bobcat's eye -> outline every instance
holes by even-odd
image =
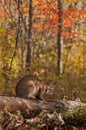
[[[47,88],[45,88],[45,92],[47,92]]]

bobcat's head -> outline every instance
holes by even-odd
[[[46,87],[46,93],[50,94],[48,95],[53,95],[54,94],[55,86],[49,81],[48,81],[45,83]]]

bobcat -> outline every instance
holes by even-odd
[[[20,97],[25,98],[38,99],[42,100],[43,98],[44,93],[47,92],[47,89],[49,93],[49,91],[47,85],[45,84],[39,79],[35,76],[33,75],[28,75],[26,76],[20,80],[17,84],[15,89],[16,93],[17,96]]]

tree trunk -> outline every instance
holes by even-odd
[[[62,22],[62,4],[63,0],[58,0],[58,28],[57,41],[57,51],[58,49],[57,53],[58,57],[57,62],[57,73],[58,75],[62,73],[63,71],[63,62],[62,64],[63,52],[62,48],[63,46],[63,42],[62,29],[62,25],[63,27]]]
[[[28,24],[27,31],[27,56],[26,61],[27,67],[29,67],[31,63],[31,49],[32,35],[32,22],[33,8],[33,1],[31,0],[29,0],[29,7],[28,18],[29,16],[28,20],[29,26]]]
[[[24,128],[22,129],[22,125],[26,125],[25,126],[25,130],[27,125],[28,129],[32,127],[34,128],[33,130],[42,130],[42,128],[47,128],[44,130],[51,130],[49,129],[55,130],[53,129],[62,130],[57,128],[62,126],[68,124],[66,125],[78,126],[76,125],[86,126],[86,104],[81,102],[80,100],[75,101],[51,100],[43,100],[30,99],[26,99],[15,97],[0,96],[0,126],[4,128],[6,130],[10,129],[14,130],[18,128],[15,127],[20,127],[21,125],[21,130],[23,130]],[[20,115],[19,113],[20,111]],[[33,129],[29,129],[31,130]],[[13,128],[10,128],[11,127]]]

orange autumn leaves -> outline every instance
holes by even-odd
[[[47,0],[43,1],[39,0],[37,1],[37,5],[35,1],[35,6],[37,6],[37,11],[41,13],[37,14],[40,15],[36,17],[36,14],[34,18],[42,19],[40,20],[43,22],[38,23],[40,22],[36,23],[37,22],[33,23],[33,27],[38,30],[39,30],[39,31],[43,29],[45,30],[49,28],[50,29],[54,31],[55,33],[57,29],[58,31],[58,11],[56,6],[55,3],[52,2],[52,3],[45,1]],[[63,9],[62,11],[63,17],[63,34],[68,37],[71,37],[72,34],[70,32],[66,31],[65,30],[64,28],[70,28],[71,31],[73,27],[75,22],[80,22],[78,21],[82,20],[82,16],[86,14],[86,10],[85,8],[79,9],[75,9],[69,8],[67,9]],[[78,35],[79,35],[78,31],[77,34]]]
[[[56,33],[58,29],[58,11],[60,10],[57,10],[57,6],[55,0],[33,0],[33,28],[39,31],[44,30],[50,29],[54,32]],[[72,36],[71,35],[71,33],[65,30],[65,28],[69,28],[72,29],[74,25],[74,22],[77,22],[81,20],[82,19],[82,15],[85,15],[86,13],[86,8],[79,9],[75,9],[69,8],[68,9],[64,9],[62,10],[63,20],[63,34],[68,37]],[[22,8],[21,9],[24,17],[29,17],[28,14],[28,5],[24,5],[20,7]],[[4,17],[5,15],[5,14],[4,10],[0,8],[0,17]]]

